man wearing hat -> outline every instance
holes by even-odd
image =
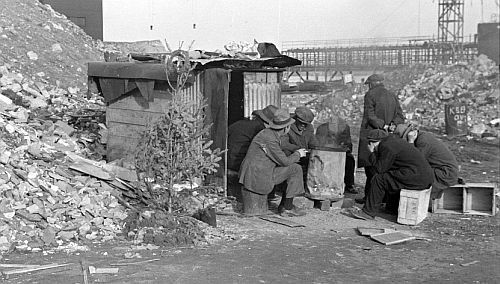
[[[423,190],[429,188],[433,181],[433,173],[432,169],[421,152],[406,142],[394,135],[389,135],[386,130],[374,129],[369,131],[367,135],[368,149],[370,153],[369,160],[370,166],[373,166],[375,173],[371,181],[369,193],[366,197],[366,201],[362,210],[351,212],[357,218],[367,220],[373,220],[383,201],[385,194],[398,195],[401,189],[414,190]],[[394,210],[398,208],[390,208]]]
[[[260,194],[268,194],[272,191],[274,186],[285,181],[287,182],[287,187],[283,195],[278,208],[279,213],[284,216],[299,216],[306,214],[293,205],[293,198],[304,193],[304,189],[302,173],[302,168],[297,163],[301,157],[305,157],[306,153],[306,149],[298,149],[288,156],[282,151],[280,137],[287,134],[295,120],[291,118],[287,110],[283,109],[278,109],[268,127],[257,134],[252,141],[245,157],[241,165],[239,176],[239,182],[244,185],[245,189]]]
[[[417,148],[424,156],[432,168],[434,173],[434,181],[432,185],[431,196],[431,200],[440,198],[445,188],[454,185],[458,183],[458,163],[454,155],[443,142],[439,140],[431,133],[419,130],[417,125],[413,123],[398,125],[394,133]]]
[[[369,91],[365,94],[364,101],[364,110],[363,117],[360,129],[360,135],[358,151],[358,167],[364,167],[366,176],[365,195],[369,194],[370,183],[372,178],[375,173],[368,160],[370,153],[367,148],[368,142],[366,138],[369,131],[373,129],[382,129],[390,131],[394,130],[395,126],[404,122],[404,117],[398,100],[396,96],[385,88],[383,84],[384,77],[380,74],[374,74],[369,76],[365,82],[369,87]],[[362,200],[355,200],[362,203],[364,199]]]
[[[300,106],[295,109],[293,117],[295,119],[295,123],[291,125],[290,130],[287,135],[285,135],[281,138],[282,142],[282,148],[287,155],[291,154],[297,150],[302,148],[307,149],[311,149],[315,147],[320,146],[314,132],[314,128],[312,124],[311,124],[314,118],[313,112],[308,108],[304,106]],[[307,181],[308,161],[308,156],[307,156],[300,159],[299,163],[303,169],[304,185]]]
[[[227,145],[228,149],[227,158],[227,168],[234,171],[238,172],[241,164],[247,152],[253,138],[271,122],[274,116],[274,112],[279,108],[273,105],[269,105],[261,110],[256,110],[252,112],[253,120],[243,119],[231,124],[228,128],[228,136]]]

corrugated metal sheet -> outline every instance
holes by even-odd
[[[281,72],[244,72],[244,117],[250,118],[253,111],[258,109],[262,109],[271,104],[280,107],[281,105],[281,101],[280,78],[282,74]]]
[[[184,88],[180,91],[181,101],[186,103],[194,101],[195,102],[201,103],[203,98],[203,92],[202,94],[203,89],[202,78],[202,74],[200,73],[196,75],[196,77],[194,83],[190,86]],[[194,106],[193,106],[193,112],[194,110]]]

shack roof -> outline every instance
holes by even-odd
[[[135,60],[132,62],[88,62],[88,77],[114,78],[166,80],[165,66],[158,57],[150,56],[142,56],[140,60]],[[221,68],[233,70],[248,71],[262,70],[273,71],[283,71],[279,69],[302,64],[301,61],[285,55],[279,55],[281,56],[251,59],[245,58],[226,58],[222,57],[205,59],[190,59],[192,64],[196,64],[195,69],[199,71],[212,68]]]

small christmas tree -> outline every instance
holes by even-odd
[[[151,205],[158,208],[167,208],[168,212],[172,212],[172,204],[177,195],[173,187],[174,184],[187,181],[192,183],[195,178],[204,178],[208,174],[215,172],[223,152],[219,149],[211,150],[212,140],[207,139],[211,125],[207,126],[204,122],[205,118],[204,111],[205,104],[203,100],[186,102],[181,100],[180,92],[184,87],[189,76],[193,70],[189,62],[187,52],[181,51],[175,51],[166,63],[167,78],[173,73],[178,75],[175,85],[168,81],[171,88],[172,98],[168,103],[163,115],[148,127],[138,147],[136,158],[136,167],[151,196]],[[180,60],[174,65],[173,60],[176,57]]]

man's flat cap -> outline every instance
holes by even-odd
[[[300,106],[295,109],[295,114],[294,118],[300,121],[301,122],[308,124],[311,124],[314,118],[314,114],[309,108],[302,106]]]
[[[365,84],[366,84],[374,82],[380,82],[384,80],[384,78],[382,74],[373,74],[371,75],[366,79]]]
[[[372,129],[374,130],[370,130],[367,135],[367,138],[369,142],[375,142],[379,141],[388,136],[388,132],[384,130],[380,129]]]

